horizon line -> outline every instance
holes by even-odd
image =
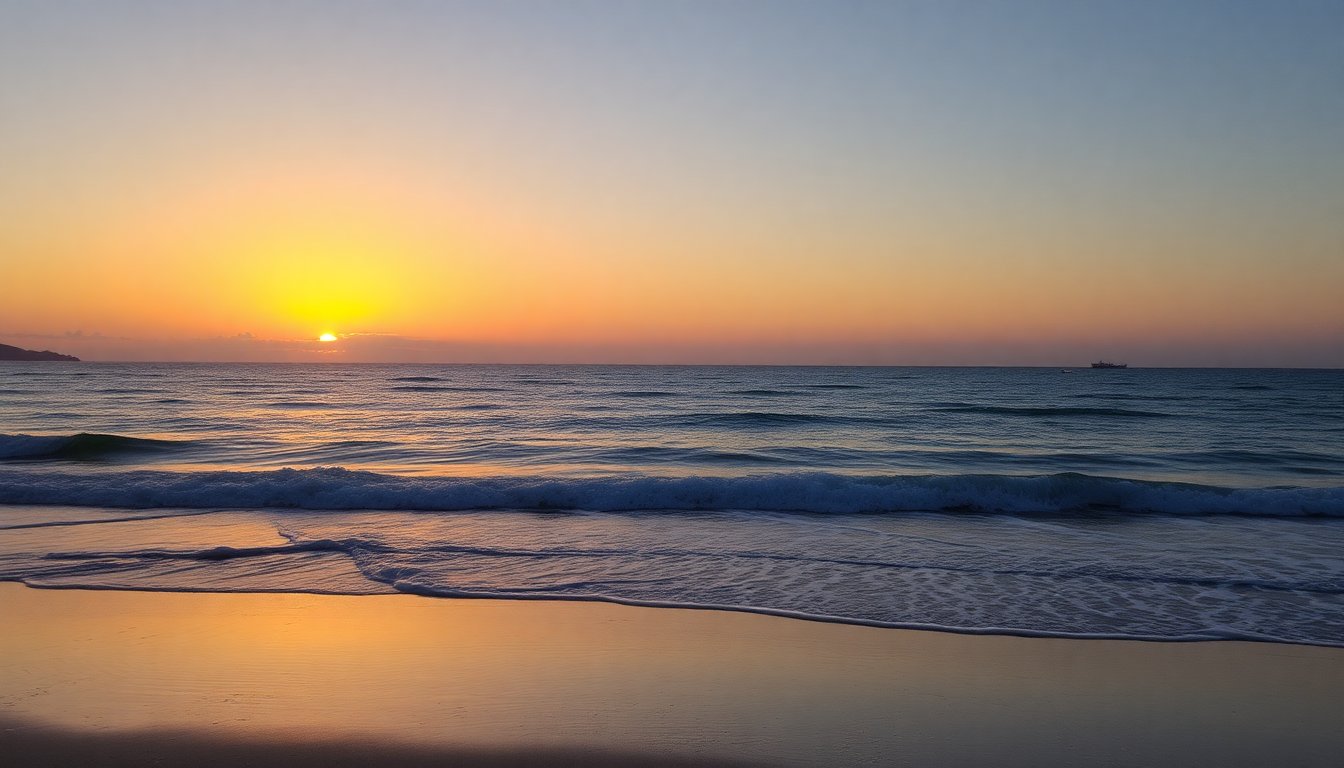
[[[574,367],[688,367],[796,368],[800,367],[831,368],[998,368],[1093,370],[1090,364],[987,364],[965,363],[933,364],[870,363],[685,363],[613,362],[557,362],[405,361],[361,361],[339,360],[296,361],[254,360],[184,360],[122,359],[89,360],[81,359],[76,361],[48,360],[0,360],[0,364],[13,363],[77,363],[123,365],[266,365],[274,366],[293,365],[318,366],[336,365],[359,366],[502,366]],[[1344,370],[1344,366],[1241,365],[1232,366],[1214,365],[1144,365],[1126,364],[1125,370],[1317,370],[1323,371]]]

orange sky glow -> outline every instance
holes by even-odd
[[[566,21],[555,31],[574,45],[503,61],[482,49],[459,53],[413,30],[422,21],[523,45],[550,26],[500,22],[485,11],[374,23],[352,8],[323,21],[281,12],[264,25],[244,11],[211,20],[183,12],[100,22],[114,30],[74,62],[53,62],[39,43],[69,43],[89,30],[56,24],[32,9],[10,12],[28,37],[12,39],[0,95],[24,110],[0,128],[6,173],[0,184],[0,258],[8,287],[0,312],[0,341],[101,359],[414,360],[444,361],[1065,364],[1100,355],[1136,357],[1154,364],[1344,365],[1344,233],[1340,157],[1316,154],[1319,124],[1307,118],[1275,129],[1300,135],[1297,146],[1217,118],[1239,98],[1277,99],[1304,74],[1272,70],[1252,91],[1189,107],[1170,92],[1219,76],[1217,66],[1176,77],[1176,85],[1136,70],[1124,50],[1102,51],[1092,76],[1120,78],[1109,97],[1004,38],[987,40],[1035,81],[1015,84],[1018,102],[998,101],[996,75],[935,52],[894,49],[858,29],[810,29],[806,11],[794,7],[749,55],[731,47],[740,17],[730,12],[708,25],[672,12],[671,42],[647,51],[621,35],[652,20],[616,15],[611,32]],[[837,45],[853,47],[889,77],[825,57]],[[1148,99],[1123,130],[1110,124],[1131,90]],[[816,34],[813,53],[782,46],[795,34]],[[799,64],[796,80],[773,78],[768,64]],[[1062,52],[1082,42],[1050,38]]]

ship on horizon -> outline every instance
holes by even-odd
[[[1128,367],[1126,363],[1113,363],[1103,360],[1092,363],[1091,367],[1095,369],[1123,369]]]

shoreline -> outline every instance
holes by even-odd
[[[244,756],[260,765],[352,755],[364,748],[397,751],[410,764],[528,765],[589,764],[855,765],[899,762],[934,766],[991,763],[998,765],[1331,765],[1344,748],[1344,720],[1334,701],[1344,685],[1344,649],[1244,641],[1172,642],[1026,637],[883,628],[730,611],[636,607],[605,602],[428,598],[412,595],[341,596],[285,593],[149,592],[37,588],[0,583],[0,604],[13,629],[0,638],[0,746],[31,765],[64,749],[194,762],[187,754]]]
[[[1145,643],[1249,643],[1339,649],[1344,650],[1344,640],[1337,643],[1287,640],[1255,637],[1223,637],[1192,635],[1127,635],[1119,634],[1052,632],[993,627],[986,628],[946,626],[931,624],[887,622],[833,615],[816,614],[752,606],[648,601],[607,596],[591,596],[464,592],[404,591],[389,584],[386,592],[349,593],[296,588],[223,590],[180,587],[107,587],[76,584],[29,584],[22,581],[0,579],[0,584],[14,584],[35,590],[110,592],[142,592],[160,594],[287,594],[358,598],[402,595],[431,600],[476,600],[525,603],[552,602],[588,604],[593,603],[648,609],[739,613],[780,619],[886,630],[940,633],[959,635],[1055,640],[1136,642]]]

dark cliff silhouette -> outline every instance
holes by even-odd
[[[48,351],[37,351],[24,349],[10,345],[0,344],[0,361],[69,361],[78,362],[80,358]]]

